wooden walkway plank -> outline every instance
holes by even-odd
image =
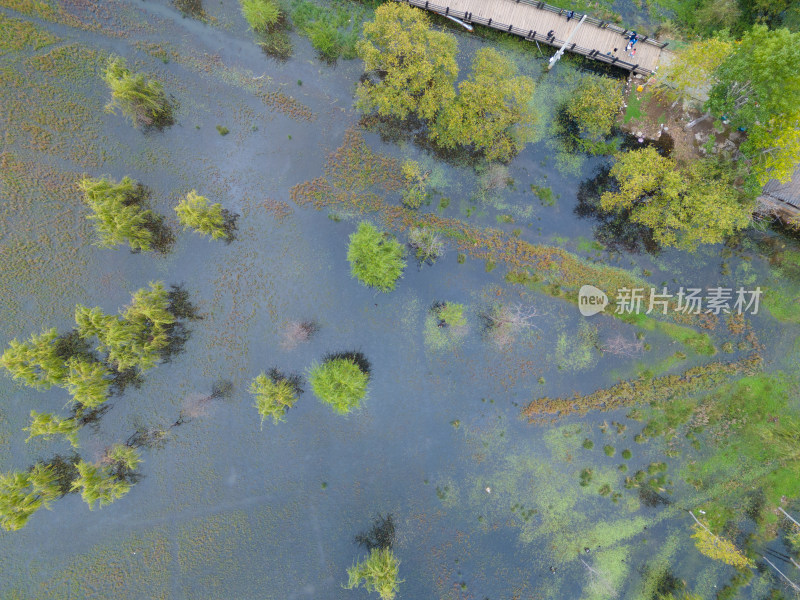
[[[568,22],[565,15],[567,11],[532,0],[397,0],[441,14],[445,14],[477,24],[485,25],[517,35],[556,47],[560,47],[578,25],[583,15],[578,13]],[[587,17],[566,50],[637,73],[652,74],[657,68],[664,44],[655,41],[641,38],[635,45],[636,53],[632,58],[625,50],[628,41],[629,31],[592,17]],[[553,30],[553,38],[546,37]],[[529,38],[530,32],[535,32],[534,37]]]

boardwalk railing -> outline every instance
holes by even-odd
[[[454,17],[468,22],[487,26],[523,37],[531,41],[540,41],[551,46],[559,47],[566,41],[553,37],[548,38],[545,34],[532,30],[524,30],[509,24],[504,24],[494,20],[476,16],[471,13],[452,10],[448,7],[435,4],[427,0],[396,0],[446,16]],[[579,54],[595,60],[626,69],[634,73],[643,74],[654,74],[651,70],[642,67],[638,64],[627,62],[616,57],[605,54],[596,49],[582,47],[572,42],[566,49],[570,52]],[[563,15],[566,11],[542,2],[538,2],[531,0],[517,0],[517,3],[524,3],[553,12]],[[586,21],[618,32],[622,35],[630,32],[615,25],[587,16]],[[662,43],[643,37],[638,39],[659,48],[665,47],[668,43]]]

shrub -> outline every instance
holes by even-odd
[[[297,384],[289,378],[281,376],[278,372],[273,370],[269,377],[263,372],[252,381],[249,390],[255,397],[255,405],[261,417],[261,423],[262,429],[265,418],[272,417],[274,425],[284,420],[284,416],[288,409],[294,406],[298,399],[298,393]]]
[[[106,106],[106,110],[113,113],[116,108],[120,108],[123,114],[131,118],[134,125],[161,127],[170,125],[174,122],[172,104],[164,92],[160,83],[151,79],[146,79],[142,74],[132,74],[127,67],[123,58],[111,56],[104,71],[104,79],[112,92],[112,101]]]
[[[419,208],[426,196],[426,181],[430,173],[428,172],[423,173],[418,162],[411,160],[406,160],[401,167],[406,186],[402,194],[402,198],[403,204],[410,208]]]
[[[342,42],[341,37],[337,29],[330,21],[324,20],[318,20],[311,23],[308,28],[309,39],[314,47],[320,54],[324,58],[330,61],[335,60],[342,53]]]
[[[382,291],[389,291],[394,289],[397,279],[401,276],[406,264],[403,257],[404,249],[402,245],[390,235],[379,230],[367,222],[362,222],[356,232],[350,236],[347,258],[350,263],[352,274],[367,286],[376,288]]]
[[[400,562],[394,555],[391,549],[373,549],[368,558],[347,569],[348,581],[344,588],[353,589],[363,585],[368,592],[377,592],[382,600],[394,600],[401,581],[399,577],[399,566]]]
[[[359,406],[367,391],[367,386],[370,376],[368,365],[361,355],[349,354],[342,354],[329,357],[321,364],[312,366],[309,373],[309,382],[315,395],[339,414],[347,414]]]
[[[61,495],[56,476],[50,466],[37,463],[29,472],[12,472],[0,474],[0,527],[7,531],[14,531],[24,527],[31,516],[42,507],[49,509],[52,501]]]
[[[76,402],[86,409],[94,409],[106,401],[108,397],[111,384],[110,378],[111,373],[102,363],[74,357],[68,360],[69,374],[64,381],[65,386]]]
[[[242,13],[253,31],[264,33],[278,24],[282,17],[281,10],[277,3],[271,0],[241,0],[241,7]]]
[[[214,239],[224,239],[231,241],[233,237],[233,232],[231,228],[232,216],[227,210],[223,209],[220,203],[209,203],[208,199],[200,195],[193,189],[179,203],[175,208],[179,221],[184,229],[191,228],[200,233],[209,235]]]
[[[38,413],[33,409],[30,414],[31,420],[31,425],[23,430],[30,432],[26,442],[37,436],[43,436],[45,440],[49,440],[55,435],[64,435],[73,447],[79,447],[77,436],[80,426],[76,419],[72,418],[63,419],[51,413]]]
[[[464,305],[450,302],[446,302],[444,303],[439,303],[434,306],[434,311],[441,321],[448,326],[453,327],[460,327],[466,325],[466,319],[464,315]]]
[[[117,183],[106,177],[82,179],[78,185],[84,194],[84,203],[93,211],[87,218],[93,222],[100,238],[97,245],[101,247],[110,247],[125,243],[134,251],[148,251],[153,249],[166,250],[171,242],[171,234],[163,224],[163,217],[146,208],[145,203],[147,193],[144,187],[127,176]]]
[[[614,456],[616,451],[614,447],[610,445],[605,445],[603,449],[606,456],[612,457]]]
[[[112,503],[129,492],[132,484],[113,475],[111,466],[100,466],[81,460],[75,465],[79,475],[72,483],[72,490],[81,492],[82,499],[89,505],[90,510],[94,509],[96,502],[101,507]]]
[[[409,244],[414,250],[417,259],[421,265],[425,263],[432,264],[445,253],[445,243],[441,235],[436,232],[432,227],[412,227],[408,233]]]

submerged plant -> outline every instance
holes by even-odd
[[[262,372],[252,382],[248,391],[255,396],[255,405],[261,417],[261,427],[268,417],[272,417],[274,425],[285,420],[284,415],[298,401],[299,387],[297,378],[293,379],[282,375],[278,371],[273,369],[269,376]]]
[[[62,495],[58,484],[56,475],[50,466],[37,463],[27,473],[18,471],[0,474],[0,527],[7,531],[15,531],[24,527],[32,515],[41,508],[50,508],[50,503]]]
[[[210,236],[214,239],[225,239],[230,242],[233,238],[233,232],[235,228],[235,217],[222,207],[220,203],[210,203],[207,198],[200,195],[193,189],[179,203],[175,208],[180,223],[185,229],[190,228],[196,231]]]
[[[357,353],[343,353],[329,357],[321,364],[312,366],[309,373],[309,382],[315,395],[339,414],[346,414],[359,407],[367,391],[367,385],[370,377],[369,366],[365,358]]]
[[[367,286],[376,288],[382,291],[390,291],[394,289],[396,281],[400,278],[406,265],[404,258],[404,247],[392,236],[379,230],[367,222],[361,222],[357,231],[350,236],[350,242],[346,259],[350,262],[352,274]]]
[[[394,555],[391,549],[373,549],[368,558],[347,569],[348,581],[344,588],[353,589],[363,585],[368,592],[377,592],[382,600],[394,600],[401,582],[399,578],[399,566],[400,562]]]
[[[30,441],[33,437],[42,436],[45,440],[49,440],[56,435],[63,435],[70,443],[75,448],[79,447],[77,436],[80,426],[76,419],[72,418],[63,419],[51,413],[42,413],[32,410],[30,414],[31,420],[31,425],[23,430],[29,432],[29,436],[26,441]]]
[[[122,113],[131,119],[134,125],[153,126],[159,128],[170,125],[174,122],[172,104],[164,92],[160,83],[151,79],[146,79],[142,74],[134,74],[127,68],[125,60],[119,57],[111,56],[108,61],[103,76],[112,93],[112,101],[106,106],[106,110],[113,113],[117,108],[121,109]]]

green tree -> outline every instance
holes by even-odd
[[[263,429],[263,423],[268,417],[272,417],[274,425],[285,420],[284,415],[298,400],[296,385],[287,377],[269,376],[262,372],[252,381],[249,390],[255,397],[255,405],[261,417],[261,424]]]
[[[111,373],[102,363],[74,357],[68,361],[69,373],[63,382],[75,402],[88,409],[96,408],[108,399]]]
[[[733,51],[735,45],[730,41],[720,37],[715,37],[691,43],[683,49],[676,52],[671,61],[662,72],[658,89],[672,99],[680,100],[699,95],[700,90],[709,80],[713,80],[714,74],[719,67]]]
[[[611,170],[611,174],[619,184],[619,190],[605,192],[601,198],[601,207],[608,212],[630,210],[630,219],[652,229],[655,240],[664,245],[693,249],[700,243],[717,243],[723,241],[725,237],[747,226],[750,222],[754,203],[744,197],[734,188],[730,173],[724,164],[714,159],[698,159],[683,169],[670,158],[660,156],[655,149],[650,147],[621,154]]]
[[[692,537],[698,550],[707,557],[717,560],[740,569],[754,566],[752,561],[742,554],[733,543],[726,539],[715,535],[690,512],[696,522],[693,526],[693,533]]]
[[[127,68],[125,60],[119,57],[113,56],[108,60],[103,77],[111,91],[112,101],[106,106],[106,110],[113,113],[117,108],[121,109],[122,113],[131,119],[134,126],[140,125],[161,127],[173,124],[173,108],[172,104],[164,92],[160,83],[151,79],[146,79],[142,74],[134,74]]]
[[[401,276],[406,265],[404,258],[404,247],[392,236],[379,230],[367,222],[362,222],[355,233],[351,234],[347,255],[347,259],[350,263],[352,274],[367,286],[376,288],[382,291],[390,291],[394,289],[397,279]]]
[[[339,414],[345,414],[357,408],[365,396],[370,375],[352,356],[341,355],[327,359],[321,364],[312,366],[309,372],[309,382],[315,395]]]
[[[50,504],[61,495],[56,476],[51,467],[37,463],[29,472],[12,472],[0,474],[0,527],[7,531],[14,531],[24,527],[31,516],[42,507],[50,509]]]
[[[739,147],[754,176],[762,186],[772,177],[783,182],[789,181],[800,158],[800,93],[800,33],[792,33],[787,29],[770,30],[765,25],[757,25],[744,35],[742,39],[714,73],[715,83],[710,92],[707,108],[716,116],[727,116],[733,125],[747,129],[748,138]]]
[[[344,588],[353,589],[363,585],[368,592],[377,592],[382,600],[394,600],[401,582],[399,578],[399,566],[400,562],[389,548],[376,548],[371,550],[369,557],[355,564],[347,569],[348,581]]]
[[[90,309],[81,305],[76,306],[75,318],[79,334],[84,338],[96,337],[99,342],[97,349],[108,354],[108,359],[118,371],[136,367],[143,371],[154,367],[158,362],[163,351],[169,345],[171,328],[176,319],[169,309],[169,297],[161,282],[150,282],[149,289],[143,288],[135,292],[131,303],[119,316],[107,315],[97,307]]]
[[[80,426],[75,418],[71,418],[63,419],[51,413],[42,413],[32,410],[30,414],[31,420],[31,425],[23,430],[30,432],[26,442],[37,436],[43,436],[45,440],[49,440],[56,435],[64,435],[73,447],[79,448],[78,433]]]
[[[451,102],[455,95],[454,85],[458,72],[456,59],[457,47],[456,40],[452,35],[431,30],[427,13],[403,3],[385,3],[376,8],[374,21],[365,23],[363,28],[364,38],[357,45],[358,56],[364,61],[366,71],[377,76],[360,84],[357,90],[357,104],[363,110],[374,111],[383,116],[391,116],[403,119],[414,114],[423,119],[432,120],[441,108]]]
[[[11,340],[8,347],[0,357],[0,363],[12,376],[14,380],[19,380],[26,385],[40,389],[48,389],[55,385],[61,385],[67,376],[68,372],[63,359],[58,353],[57,348],[58,333],[54,327],[39,334],[33,334],[27,342],[20,342],[16,339]]]
[[[623,101],[622,87],[619,81],[609,77],[584,76],[581,80],[577,88],[566,104],[564,109],[566,114],[576,125],[580,136],[584,136],[593,141],[598,141],[610,135],[618,113]]]
[[[101,507],[112,503],[129,492],[132,486],[129,482],[119,478],[112,473],[112,465],[97,465],[81,460],[75,465],[79,475],[72,483],[72,489],[81,493],[82,498],[89,506],[92,511],[97,503]]]
[[[419,162],[412,160],[405,160],[401,169],[406,186],[402,194],[402,202],[409,208],[419,208],[426,196],[426,181],[430,172],[423,172]]]
[[[448,148],[470,146],[482,153],[490,160],[508,161],[521,150],[535,119],[529,103],[534,89],[534,83],[530,78],[518,75],[516,66],[508,57],[491,48],[483,48],[476,53],[469,78],[459,84],[459,93],[456,99],[443,104],[440,112],[430,131],[430,136],[438,145]]]
[[[105,461],[111,464],[112,470],[116,470],[116,477],[124,476],[136,470],[141,463],[143,462],[138,451],[133,447],[123,444],[117,443],[108,448],[105,453]]]
[[[117,183],[108,178],[84,178],[78,184],[84,195],[84,201],[92,212],[87,218],[93,222],[100,237],[98,245],[102,247],[112,247],[119,244],[128,244],[131,249],[148,251],[153,248],[154,240],[153,228],[160,219],[150,210],[143,207],[143,187],[127,176]]]
[[[191,228],[199,232],[210,236],[214,239],[222,239],[229,238],[224,211],[220,203],[209,203],[208,199],[200,195],[193,189],[179,203],[175,208],[179,221],[184,229]]]

